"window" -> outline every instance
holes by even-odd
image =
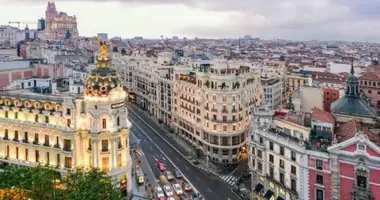
[[[257,169],[260,171],[262,171],[262,164],[263,163],[259,162],[257,164]]]
[[[16,159],[19,159],[19,147],[16,147]]]
[[[45,135],[45,143],[43,144],[48,145],[49,145],[49,135]]]
[[[102,128],[105,129],[107,128],[107,120],[103,118],[102,121]]]
[[[324,200],[324,191],[322,189],[318,189],[317,187],[316,192],[316,200]]]
[[[262,137],[260,137],[259,140],[259,141],[262,145],[264,142]]]
[[[291,190],[296,191],[297,191],[297,184],[295,179],[291,179]]]
[[[281,158],[280,161],[280,168],[284,169],[284,162]]]
[[[63,150],[66,151],[71,151],[71,140],[67,139],[64,139],[64,145]]]
[[[45,116],[45,123],[49,123],[49,116]]]
[[[71,126],[71,119],[67,119],[66,126],[70,128]]]
[[[323,185],[323,176],[321,175],[316,175],[316,183],[319,184]]]
[[[37,133],[35,133],[34,143],[38,144],[39,142],[39,134]]]
[[[102,140],[102,152],[107,152],[108,150],[108,140]]]
[[[269,157],[269,159],[270,163],[274,163],[274,156],[270,154]]]
[[[46,164],[49,165],[50,165],[50,156],[49,152],[46,152]]]
[[[282,146],[280,146],[280,155],[284,156],[284,147]]]
[[[72,168],[72,158],[70,157],[65,157],[65,165],[64,163],[65,167],[66,168]]]
[[[291,159],[292,161],[296,161],[296,153],[293,151],[291,151]]]
[[[91,151],[92,149],[91,139],[89,139],[88,142],[88,150]]]
[[[5,118],[8,118],[8,111],[5,111]]]
[[[273,146],[273,142],[270,142],[269,145],[270,150],[273,151],[274,147]]]
[[[269,174],[271,178],[274,178],[274,168],[273,167],[269,167]]]
[[[367,188],[367,178],[364,176],[357,175],[356,177],[357,181],[357,186],[361,187],[362,188]]]
[[[117,117],[117,126],[120,126],[120,117]]]
[[[296,167],[292,165],[291,168],[291,172],[293,175],[297,175],[296,171]]]
[[[10,152],[9,145],[7,145],[6,148],[6,157],[9,158]]]
[[[57,168],[58,167],[62,166],[60,164],[60,154],[57,154],[56,161]]]
[[[255,147],[252,147],[251,150],[252,155],[255,155]]]
[[[106,171],[108,171],[109,167],[109,158],[107,157],[103,157],[102,160],[102,169]]]
[[[71,109],[69,108],[66,109],[66,114],[69,115],[71,115]]]
[[[8,129],[5,129],[4,134],[4,139],[8,139]]]
[[[38,122],[39,118],[37,113],[35,116],[35,122]]]
[[[223,100],[224,102],[227,101],[227,97],[225,96],[223,96]]]
[[[122,157],[121,153],[119,154],[118,155],[118,167],[122,167]]]
[[[28,161],[29,159],[28,149],[25,149],[25,160]]]
[[[367,147],[363,144],[358,144],[358,149],[361,151],[365,151],[365,147]]]
[[[316,169],[321,170],[323,170],[323,161],[318,159],[316,159]]]
[[[18,119],[18,112],[15,112],[14,114],[14,118],[17,119]]]
[[[262,152],[263,151],[259,150],[257,152],[257,157],[262,158]]]
[[[38,163],[39,163],[40,160],[39,157],[40,159],[39,155],[40,157],[39,152],[38,150],[35,150],[35,162]]]
[[[29,141],[28,136],[28,132],[24,132],[24,142],[27,143]]]
[[[279,175],[280,179],[279,177],[280,181],[281,182],[279,183],[284,184],[285,181],[283,180],[285,180],[284,175],[284,173],[280,172]]]
[[[19,135],[17,129],[14,133],[14,140],[17,141],[19,140]]]

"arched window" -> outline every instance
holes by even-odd
[[[107,121],[104,117],[102,120],[102,128],[105,129],[107,128]]]
[[[117,117],[117,126],[120,126],[120,117]]]

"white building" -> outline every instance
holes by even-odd
[[[8,26],[0,26],[0,47],[11,48],[15,48],[17,45],[17,32],[20,30],[14,27]]]
[[[261,71],[261,86],[263,90],[263,103],[269,107],[269,109],[275,110],[281,108],[283,99],[283,77],[279,73],[272,69],[265,69]]]
[[[202,150],[209,160],[221,164],[232,164],[241,160],[243,153],[246,152],[246,141],[250,120],[251,111],[250,109],[254,101],[253,96],[254,89],[259,85],[260,81],[259,74],[255,72],[255,69],[236,61],[214,60],[211,65],[202,63],[189,67],[174,67],[174,74],[173,93],[174,99],[174,108],[173,112],[175,132],[198,149]]]
[[[309,138],[307,131],[294,130],[290,130],[285,121],[272,121],[274,113],[269,111],[268,106],[265,109],[255,108],[252,121],[252,128],[249,137],[249,166],[252,171],[252,182],[254,199],[262,199],[262,197],[267,199],[288,200],[308,200],[308,167],[306,151],[304,144],[304,140]]]

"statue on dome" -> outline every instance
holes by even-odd
[[[104,42],[99,42],[100,46],[101,53],[100,54],[98,58],[98,60],[105,61],[107,61],[108,60],[107,55],[108,48],[106,43]]]

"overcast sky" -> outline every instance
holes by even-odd
[[[196,36],[209,38],[236,37],[247,35],[268,39],[278,38],[283,39],[306,40],[316,39],[321,40],[380,41],[380,0],[238,0],[121,0],[117,1],[95,0],[91,1],[57,0],[56,5],[58,10],[77,16],[80,35],[93,36],[100,32],[105,32],[112,36],[130,37],[139,36],[150,38],[158,38],[162,35],[169,37],[176,36],[192,38]],[[38,0],[0,0],[0,24],[6,25],[10,21],[35,21],[39,18],[44,16],[48,1]],[[30,26],[35,28],[35,24]]]

